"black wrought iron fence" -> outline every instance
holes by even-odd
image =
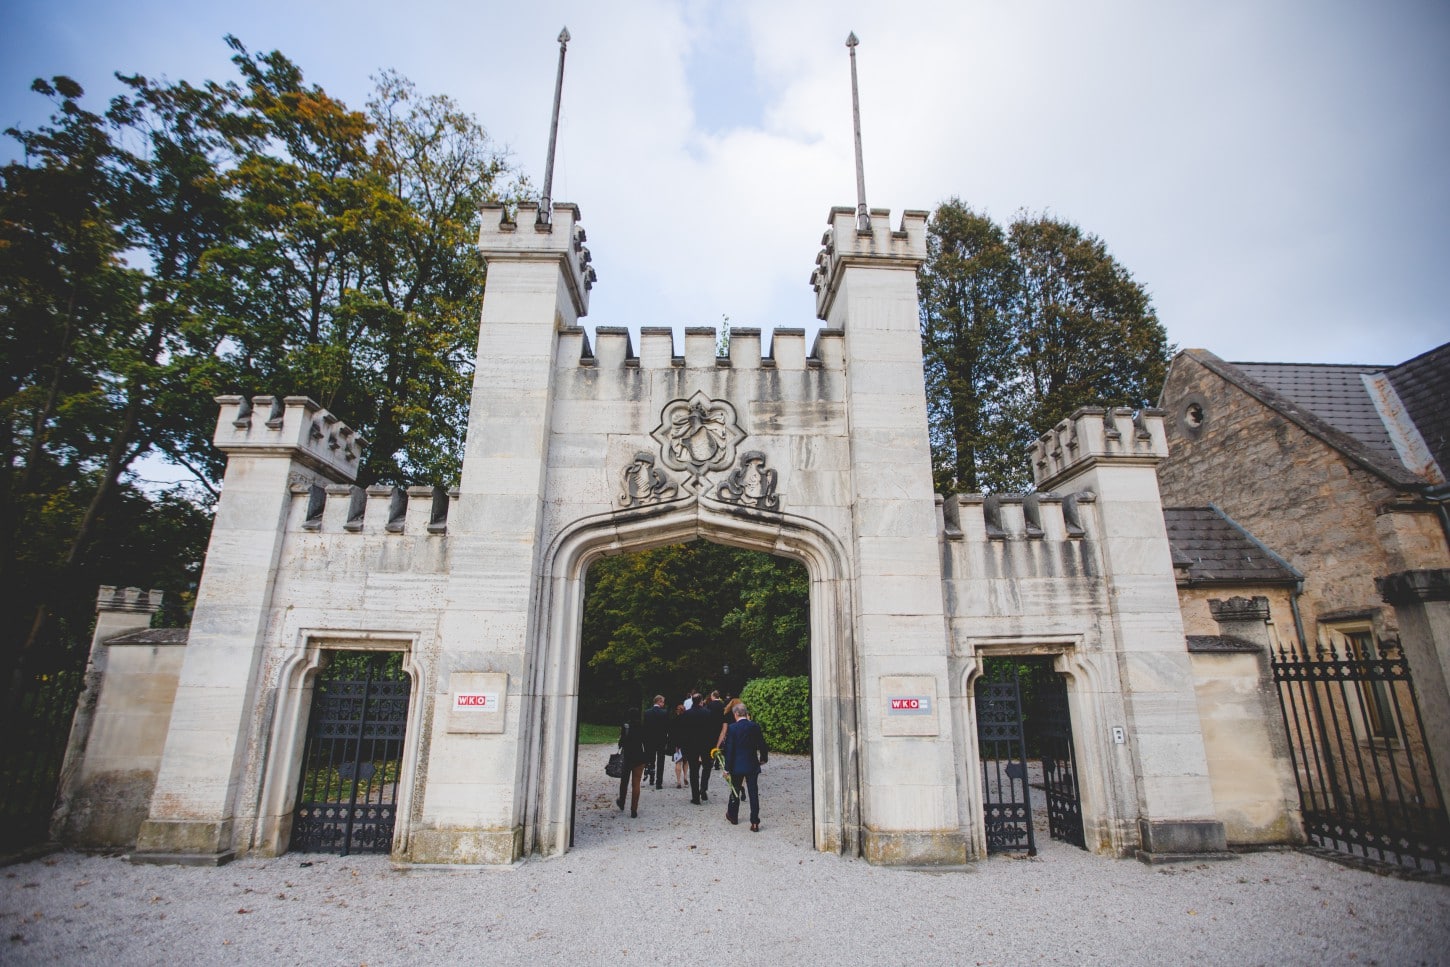
[[[1385,641],[1378,657],[1317,647],[1312,656],[1283,648],[1271,660],[1294,764],[1306,834],[1315,845],[1413,868],[1441,872],[1450,867],[1450,827],[1426,737],[1408,663],[1397,646]]]
[[[83,686],[88,650],[76,647],[61,653],[42,670],[23,674],[18,690],[0,711],[0,722],[4,722],[3,739],[0,743],[0,850],[9,851],[46,840],[60,773],[78,697]]]

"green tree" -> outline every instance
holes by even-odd
[[[1110,255],[1102,241],[1071,224],[1048,216],[1019,215],[1007,231],[954,197],[938,208],[928,228],[928,260],[919,278],[924,362],[935,481],[942,490],[993,491],[1024,489],[1032,484],[1024,450],[1033,439],[1082,405],[1151,405],[1161,387],[1171,350],[1145,289]]]
[[[56,104],[50,121],[34,130],[6,132],[22,146],[24,157],[0,169],[0,442],[0,579],[16,591],[3,654],[16,684],[24,655],[85,633],[96,583],[148,583],[167,588],[176,568],[149,573],[125,563],[116,552],[140,550],[117,525],[170,541],[169,551],[195,562],[207,515],[180,512],[176,494],[144,494],[132,483],[137,459],[158,454],[191,472],[202,491],[215,495],[222,459],[210,447],[217,393],[312,394],[371,440],[359,482],[444,482],[457,476],[484,268],[473,246],[479,204],[528,190],[478,123],[445,97],[421,95],[404,77],[382,73],[365,111],[355,111],[304,79],[301,70],[279,52],[255,55],[229,37],[241,82],[187,84],[123,75],[124,92],[101,114],[84,108],[82,87],[65,77],[33,85]]]
[[[1017,376],[1020,347],[1014,327],[1014,310],[1021,287],[1020,271],[1001,227],[952,198],[935,212],[928,235],[928,270],[922,273],[919,282],[924,360],[935,478],[941,490],[997,490],[1016,482],[1018,459],[1014,459],[1023,409],[1022,385]]]

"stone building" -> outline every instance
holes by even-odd
[[[1202,349],[1183,350],[1172,362],[1161,399],[1170,454],[1158,469],[1166,504],[1213,504],[1278,557],[1287,578],[1262,608],[1295,662],[1281,672],[1286,699],[1302,693],[1306,702],[1284,706],[1287,731],[1301,745],[1298,768],[1301,808],[1311,836],[1337,841],[1374,822],[1350,814],[1378,810],[1398,824],[1377,841],[1418,840],[1442,860],[1450,859],[1450,827],[1445,820],[1450,761],[1450,511],[1445,469],[1450,466],[1450,343],[1394,366],[1229,363]],[[1185,599],[1184,617],[1192,635],[1205,624],[1203,602]]]
[[[504,863],[567,851],[572,831],[584,573],[599,557],[700,538],[795,558],[810,574],[814,847],[886,864],[954,866],[1013,842],[1011,789],[1025,785],[1025,769],[997,750],[998,710],[982,684],[987,659],[1012,656],[1051,667],[1067,729],[1057,807],[1076,824],[1075,842],[1097,852],[1158,858],[1213,855],[1232,842],[1292,841],[1297,834],[1292,791],[1262,695],[1272,607],[1251,583],[1220,582],[1191,634],[1219,639],[1217,653],[1192,652],[1179,596],[1197,594],[1191,561],[1177,570],[1155,475],[1170,446],[1160,413],[1085,408],[1053,428],[1030,449],[1036,492],[1021,497],[932,494],[915,275],[925,255],[926,213],[873,211],[864,230],[850,207],[833,209],[811,279],[823,328],[808,351],[803,329],[734,330],[723,358],[711,329],[643,329],[637,348],[625,328],[580,328],[594,280],[577,207],[558,203],[551,219],[487,208],[479,244],[489,266],[461,479],[455,490],[354,487],[362,439],[307,398],[223,397],[214,442],[229,460],[187,643],[132,645],[98,636],[96,670],[78,716],[57,825],[71,841],[135,843],[135,859],[218,862],[238,853],[280,854],[317,815],[300,803],[322,701],[339,655],[396,655],[402,669],[386,704],[387,762],[353,761],[333,771],[341,784],[379,778],[391,800],[332,812],[368,821],[376,845],[404,864]],[[1226,708],[1264,738],[1225,752]],[[109,810],[130,819],[101,830],[89,818]],[[1219,514],[1211,538],[1233,536]],[[126,734],[132,747],[96,739]]]

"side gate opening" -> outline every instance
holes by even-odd
[[[392,848],[396,825],[398,793],[409,703],[410,681],[402,666],[402,652],[332,651],[315,681],[296,799],[290,847],[293,851],[348,854],[361,852],[388,853]]]
[[[1044,824],[1049,837],[1085,849],[1080,790],[1065,678],[1052,669],[1051,659],[1007,657],[985,659],[984,671],[975,684],[976,721],[983,796],[983,817],[988,852],[1024,852],[1031,857],[1038,854],[1038,837]]]

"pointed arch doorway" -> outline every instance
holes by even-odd
[[[846,554],[835,536],[815,522],[795,515],[750,510],[693,496],[672,503],[580,519],[562,528],[548,550],[535,613],[537,648],[528,672],[530,688],[538,700],[532,703],[531,746],[527,752],[525,850],[545,855],[560,855],[568,849],[572,833],[584,577],[590,564],[601,557],[701,539],[795,559],[807,568],[810,590],[813,840],[816,850],[856,855],[860,840],[859,754],[851,583]]]

